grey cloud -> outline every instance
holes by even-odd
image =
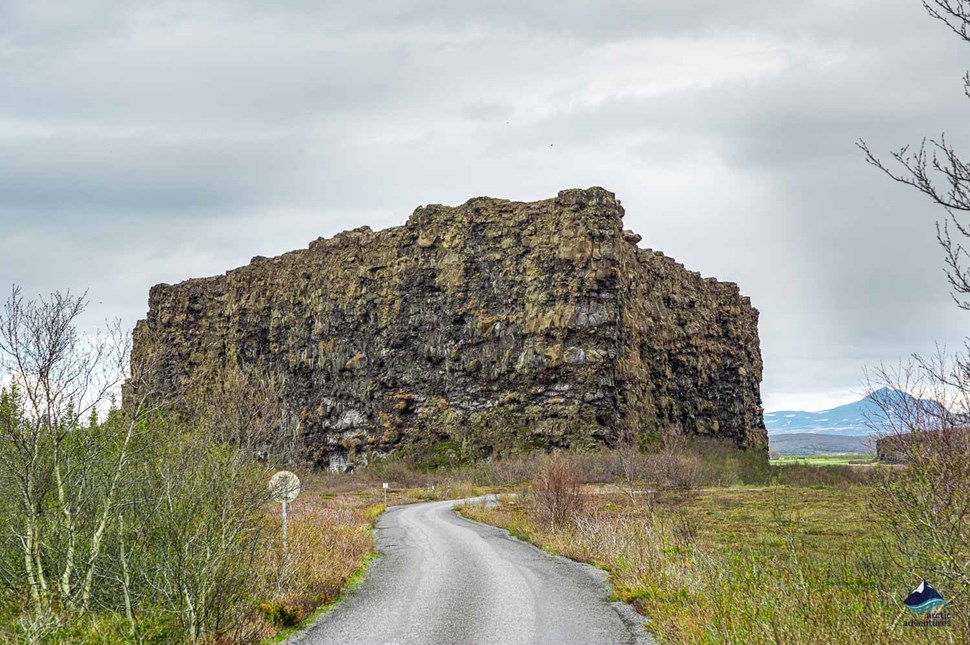
[[[177,218],[194,212],[231,209],[242,204],[258,205],[271,198],[283,182],[284,168],[291,163],[295,153],[279,145],[279,140],[232,141],[211,139],[165,141],[148,134],[97,137],[68,134],[60,134],[42,137],[22,137],[4,140],[4,156],[0,160],[0,205],[8,218],[17,218],[39,211],[74,218],[79,212],[114,213],[122,212],[137,219],[150,219],[160,216]]]
[[[478,194],[536,200],[569,186],[605,185],[625,202],[628,222],[649,245],[708,275],[736,281],[761,310],[766,396],[857,389],[863,366],[962,338],[963,317],[949,302],[931,224],[941,213],[868,167],[853,142],[861,136],[883,151],[940,131],[970,143],[959,79],[970,60],[964,47],[923,14],[918,2],[837,1],[788,5],[750,0],[732,3],[564,2],[277,2],[13,2],[0,7],[0,283],[19,282],[33,292],[90,287],[98,317],[121,315],[129,324],[142,314],[150,284],[221,272],[258,255],[276,254],[349,227],[399,225],[419,203],[457,203]]]

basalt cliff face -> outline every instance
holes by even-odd
[[[734,284],[703,278],[657,252],[638,248],[639,236],[622,228],[623,209],[611,192],[595,188],[562,191],[556,198],[530,203],[476,197],[457,207],[434,205],[418,208],[403,226],[375,232],[366,227],[311,242],[310,247],[270,259],[259,258],[224,275],[151,288],[148,317],[136,326],[132,362],[145,364],[148,346],[158,343],[166,348],[164,363],[153,368],[172,394],[185,387],[204,365],[272,370],[285,377],[286,424],[300,437],[307,460],[325,468],[344,469],[379,455],[419,447],[451,457],[479,457],[537,447],[587,448],[648,440],[669,429],[732,439],[738,446],[768,449],[759,392],[762,368],[755,310]]]

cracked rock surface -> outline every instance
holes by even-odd
[[[531,203],[477,197],[457,207],[430,205],[417,208],[405,225],[376,232],[364,227],[312,242],[308,248],[253,262],[222,275],[151,288],[147,318],[136,325],[132,362],[147,364],[148,347],[157,340],[166,348],[165,362],[155,368],[167,391],[179,392],[205,364],[271,370],[285,376],[286,423],[302,440],[306,461],[333,469],[347,469],[376,455],[412,449],[444,459],[484,457],[537,447],[591,448],[655,436],[666,429],[728,438],[741,447],[768,448],[759,392],[762,366],[757,328],[758,313],[734,284],[701,277],[658,252],[638,247],[641,236],[622,227],[623,208],[613,194],[601,188],[561,191],[557,197]]]

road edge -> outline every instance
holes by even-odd
[[[300,643],[313,626],[323,619],[345,600],[364,582],[367,572],[373,564],[380,560],[382,554],[376,547],[376,527],[370,531],[374,537],[374,547],[359,568],[350,575],[336,598],[329,602],[319,606],[298,624],[280,631],[273,636],[259,643],[259,645],[296,645]]]
[[[609,572],[588,563],[577,561],[558,554],[551,553],[528,541],[513,535],[507,529],[468,518],[460,513],[455,507],[463,503],[471,503],[482,501],[482,498],[468,498],[470,499],[448,500],[453,502],[451,510],[454,515],[464,521],[498,531],[507,539],[522,544],[547,557],[579,568],[602,584],[608,593],[608,597],[615,597],[615,590],[609,579]],[[659,645],[647,628],[648,618],[638,613],[632,605],[619,601],[609,601],[608,603],[616,612],[633,639],[635,645]],[[498,501],[493,499],[488,501]]]

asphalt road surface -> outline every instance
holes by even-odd
[[[435,645],[448,643],[502,645],[510,644],[566,644],[653,643],[643,628],[643,620],[629,606],[610,602],[604,571],[546,554],[534,547],[509,537],[506,531],[465,520],[453,513],[454,500],[392,507],[377,522],[377,546],[383,557],[370,564],[362,584],[334,609],[287,642],[300,645],[353,644]]]

